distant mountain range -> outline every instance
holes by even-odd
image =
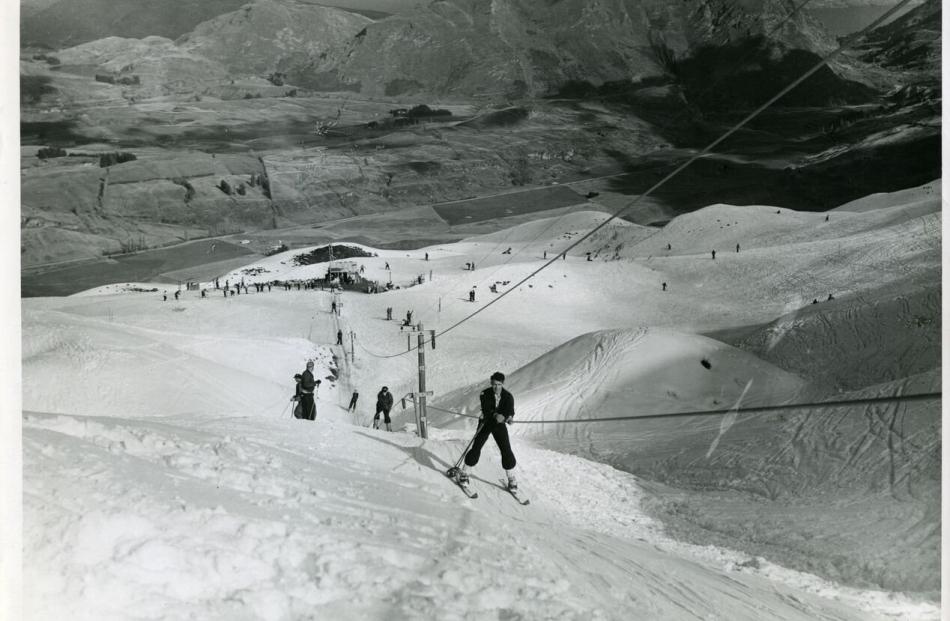
[[[175,39],[192,31],[198,24],[254,3],[252,0],[165,0],[158,2],[147,0],[22,0],[20,25],[21,45],[50,47],[56,49],[112,36],[131,38],[158,36]],[[299,5],[320,7],[329,6],[361,14],[374,19],[384,18],[394,10],[406,10],[414,3],[409,0],[337,0],[330,2],[315,2],[311,0],[300,0]]]
[[[21,27],[21,45],[42,45],[56,49],[112,36],[141,38],[152,35],[174,39],[190,31],[199,23],[237,9],[246,4],[246,0],[176,0],[161,2],[141,0],[30,0],[22,4]],[[28,10],[32,2],[39,2],[35,11]]]
[[[23,43],[40,37],[40,24],[50,33],[59,32],[60,42],[87,37],[90,33],[122,30],[130,48],[140,48],[145,34],[176,40],[177,51],[165,44],[150,47],[164,58],[188,57],[188,66],[215,63],[235,78],[280,74],[282,81],[314,90],[353,90],[369,95],[397,96],[406,93],[511,96],[550,94],[571,81],[604,82],[637,80],[667,74],[669,61],[703,44],[721,44],[766,33],[777,45],[819,53],[830,49],[835,42],[805,13],[790,14],[784,0],[762,0],[753,4],[738,0],[459,0],[439,0],[378,21],[353,12],[295,0],[262,0],[238,6],[238,0],[176,0],[176,9],[141,4],[142,0],[64,0],[23,21]],[[111,61],[95,51],[102,41],[109,41],[109,50],[120,46],[115,37],[87,42],[82,51],[112,66],[129,67],[130,53],[116,50],[124,62]]]
[[[246,0],[165,0],[161,2],[146,0],[20,0],[22,45],[44,46],[56,49],[111,36],[138,38],[153,35],[174,39],[190,32],[200,23],[254,3]],[[373,19],[381,19],[391,14],[406,14],[416,12],[430,3],[419,0],[329,0],[325,2],[301,0],[302,5],[334,7],[362,14]],[[811,0],[806,9],[819,9],[874,6],[882,7],[896,4],[895,0]],[[668,8],[672,12],[684,7],[708,5],[712,12],[717,11],[713,3],[705,2],[690,3],[685,0],[670,0]],[[536,3],[539,17],[551,8],[553,13],[564,14],[556,5],[564,4],[564,0],[551,0]],[[720,2],[715,4],[739,6],[754,13],[762,2],[735,1],[727,3]],[[593,2],[591,13],[604,10]],[[924,0],[914,0],[911,5],[919,5]],[[789,9],[783,3],[774,3],[782,6],[784,11]],[[437,0],[434,4],[443,4]]]
[[[593,83],[637,79],[664,74],[670,54],[681,56],[702,43],[719,43],[767,32],[787,15],[784,2],[765,0],[750,10],[734,0],[706,0],[671,2],[664,0],[510,0],[488,3],[478,0],[436,1],[422,8],[371,24],[355,38],[337,66],[341,81],[361,84],[361,91],[387,96],[416,91],[451,93],[500,93],[514,96],[548,93],[567,82],[583,80]],[[789,46],[813,50],[826,49],[830,44],[818,26],[805,15],[794,15],[772,38]]]
[[[939,71],[942,47],[941,39],[942,23],[941,4],[939,0],[926,0],[924,3],[891,22],[877,28],[861,43],[861,49],[865,50],[865,59],[884,66],[900,70],[930,73],[931,81],[938,82],[940,78]]]

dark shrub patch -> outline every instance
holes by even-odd
[[[115,152],[111,153],[101,154],[99,158],[99,166],[103,168],[117,164],[136,160],[137,158],[133,153],[127,152]]]
[[[296,266],[327,262],[331,260],[335,260],[354,257],[369,257],[378,256],[373,253],[368,252],[361,248],[349,246],[341,244],[333,244],[316,248],[308,253],[301,254],[293,256],[293,261]]]
[[[44,95],[50,94],[56,92],[56,89],[50,85],[51,78],[47,76],[36,76],[20,75],[20,101],[27,103],[38,103]]]
[[[45,147],[38,150],[37,154],[36,154],[38,158],[43,159],[62,157],[66,156],[67,154],[66,150],[61,148],[55,147]]]

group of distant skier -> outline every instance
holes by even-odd
[[[460,460],[461,467],[457,466],[450,471],[451,476],[464,488],[468,485],[471,469],[478,463],[483,446],[489,437],[493,437],[501,455],[502,465],[506,475],[508,489],[515,492],[518,486],[515,473],[517,461],[511,447],[507,426],[511,424],[515,414],[513,395],[504,387],[505,375],[497,371],[490,376],[490,386],[482,391],[479,396],[481,414],[475,435]],[[313,376],[314,361],[308,360],[304,372],[293,375],[296,383],[294,418],[313,421],[316,417],[315,394],[322,381]],[[386,431],[392,432],[392,422],[390,414],[395,399],[386,385],[377,393],[372,429],[380,429],[381,419]],[[347,411],[355,413],[360,393],[357,388],[352,394]]]
[[[314,362],[311,360],[306,362],[306,367],[304,371],[293,376],[296,383],[295,394],[291,399],[295,404],[293,411],[293,416],[298,419],[314,421],[316,417],[316,411],[315,395],[322,381],[313,376]],[[390,413],[394,402],[393,397],[387,386],[383,386],[377,395],[376,412],[373,421],[373,428],[378,429],[381,414],[387,431],[392,431]],[[355,413],[359,397],[359,392],[356,388],[352,394],[347,411]]]

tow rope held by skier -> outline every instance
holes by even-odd
[[[470,487],[469,472],[479,461],[481,450],[490,435],[493,438],[501,454],[502,465],[507,477],[505,488],[522,504],[528,504],[518,493],[518,485],[514,470],[517,462],[511,447],[507,429],[515,415],[513,395],[504,388],[505,375],[497,371],[490,376],[490,387],[480,392],[481,415],[476,433],[454,466],[445,473],[472,499],[478,496]]]

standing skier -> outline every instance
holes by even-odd
[[[393,405],[393,399],[392,394],[388,391],[388,387],[383,386],[377,396],[376,411],[373,421],[373,428],[378,430],[380,414],[383,413],[385,425],[387,431],[392,431],[391,425],[390,412]]]
[[[312,372],[314,365],[313,361],[308,361],[306,365],[306,369],[301,375],[301,380],[300,384],[301,394],[302,418],[309,420],[315,420],[316,410],[314,400],[314,392],[317,387],[319,382],[315,380]]]
[[[355,412],[359,394],[357,389],[354,389],[350,402],[349,401],[348,411]]]
[[[300,419],[304,418],[302,413],[303,409],[301,400],[302,392],[301,384],[302,378],[302,374],[294,374],[294,379],[296,384],[295,389],[295,394],[292,400],[294,402],[293,413],[294,418]]]
[[[502,465],[507,475],[508,489],[517,491],[517,484],[514,471],[516,459],[511,449],[507,427],[515,415],[513,395],[503,387],[505,375],[497,371],[490,376],[491,386],[480,393],[481,416],[479,426],[471,447],[465,456],[464,464],[458,476],[459,483],[467,484],[469,479],[469,469],[478,463],[481,450],[489,436],[493,436],[502,456]]]

